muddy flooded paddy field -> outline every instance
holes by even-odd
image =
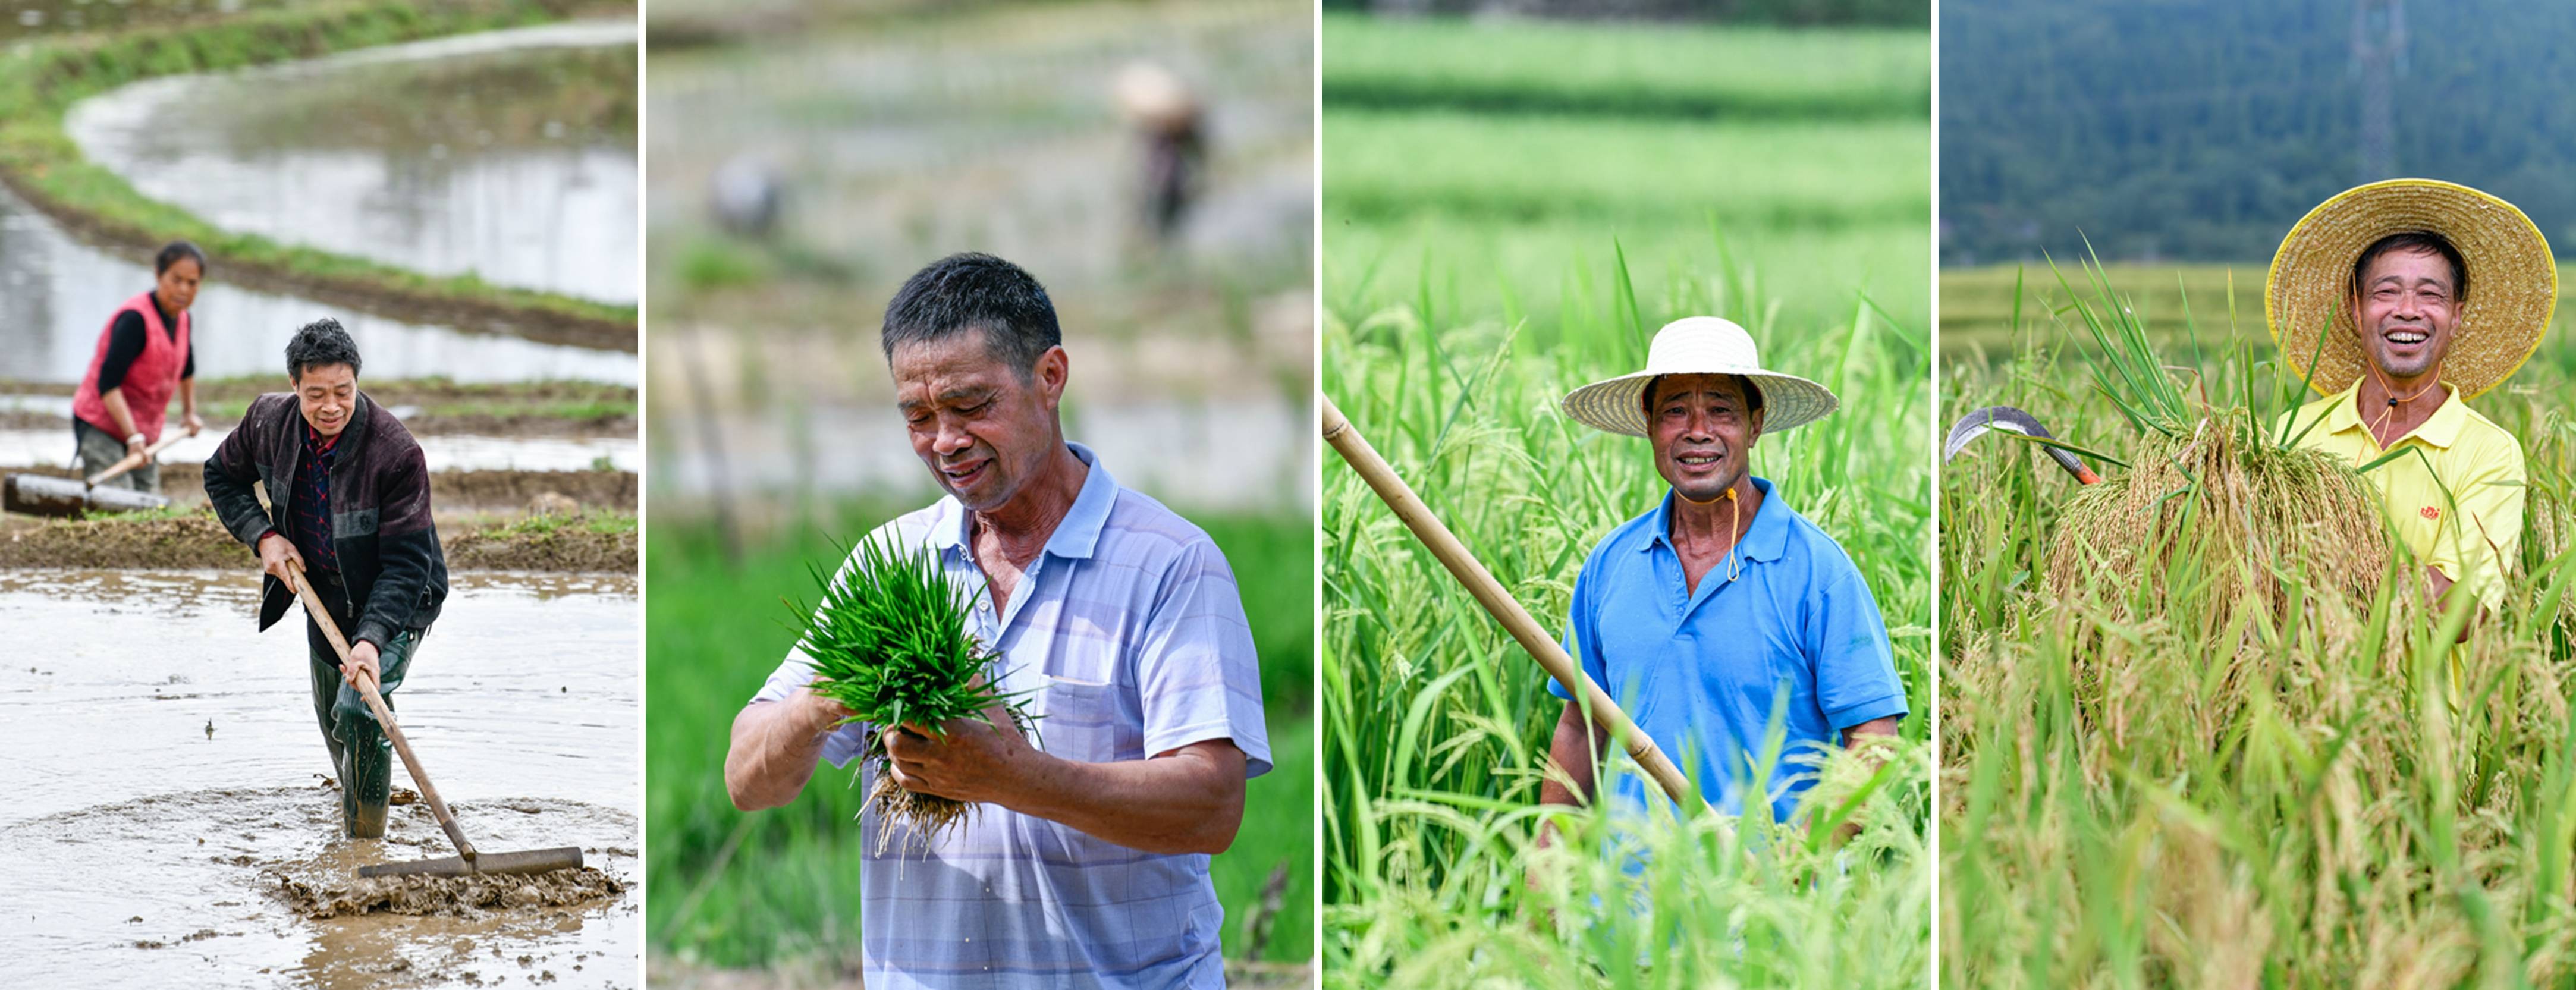
[[[1235,510],[1286,510],[1303,506],[1310,498],[1316,448],[1306,441],[1313,418],[1303,404],[1265,395],[1223,401],[1157,397],[1066,404],[1065,437],[1095,449],[1120,483],[1177,504]],[[905,492],[929,484],[929,473],[912,451],[904,423],[887,406],[830,406],[802,409],[782,423],[761,412],[738,413],[718,420],[726,440],[722,473],[703,447],[686,446],[696,424],[672,426],[675,450],[656,462],[655,483],[689,500],[709,499],[717,487],[754,492]]]
[[[289,294],[250,289],[228,282],[219,257],[191,310],[198,374],[205,378],[282,374],[283,344],[298,326],[324,316],[337,317],[361,343],[368,370],[378,375],[411,378],[441,376],[460,382],[533,381],[571,379],[633,385],[639,380],[636,356],[630,352],[544,343],[505,333],[472,331],[449,325],[410,322]],[[117,306],[154,285],[151,258],[106,251],[80,241],[20,197],[0,185],[0,380],[77,384],[85,374],[99,335]]]
[[[1257,0],[1178,5],[1075,3],[818,25],[773,36],[716,32],[708,44],[656,49],[649,98],[655,110],[646,211],[656,353],[684,357],[654,365],[656,479],[685,505],[725,497],[790,504],[810,494],[917,490],[926,476],[908,448],[873,339],[853,347],[842,332],[853,306],[872,313],[917,266],[962,247],[990,251],[1025,267],[1048,287],[1076,370],[1068,394],[1067,437],[1098,449],[1120,481],[1177,504],[1257,510],[1298,507],[1311,497],[1311,413],[1312,48],[1285,40],[1310,33],[1311,5]],[[1141,223],[1142,134],[1113,98],[1120,74],[1148,63],[1180,78],[1202,108],[1206,149],[1196,194],[1167,239],[1152,238]],[[775,230],[758,242],[721,233],[711,202],[717,177],[748,162],[773,173],[785,204]],[[805,274],[800,256],[855,259],[843,278]],[[747,273],[738,280],[695,276],[729,257]],[[711,7],[662,12],[686,29]]]
[[[87,157],[117,172],[147,196],[184,207],[218,226],[367,258],[434,275],[478,274],[488,282],[623,304],[637,300],[636,24],[629,19],[548,25],[359,50],[330,57],[209,75],[182,75],[136,83],[82,102],[65,115],[65,128]]]
[[[635,986],[641,920],[636,852],[638,690],[633,672],[638,589],[627,576],[458,573],[444,612],[395,697],[398,717],[468,835],[484,851],[578,845],[596,873],[523,880],[484,878],[442,889],[359,881],[357,866],[454,854],[423,804],[396,806],[385,840],[341,840],[325,748],[311,714],[300,624],[255,633],[257,576],[242,572],[0,571],[0,627],[21,631],[0,671],[0,787],[14,798],[0,812],[0,888],[13,891],[0,926],[0,954],[25,986],[122,985],[384,987],[464,985]]]
[[[436,435],[417,438],[431,472],[465,470],[569,471],[601,468],[633,472],[641,469],[640,444],[632,437],[488,437],[465,435]],[[68,465],[76,449],[68,421],[54,427],[29,429],[0,429],[0,468]],[[158,460],[162,465],[204,463],[230,431],[208,428],[165,449]]]

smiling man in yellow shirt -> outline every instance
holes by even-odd
[[[2459,585],[2491,613],[2503,607],[2506,573],[2518,556],[2524,509],[2525,458],[2515,437],[2469,406],[2467,400],[2502,383],[2533,353],[2545,333],[2556,296],[2555,262],[2537,228],[2512,205],[2461,185],[2406,178],[2360,186],[2321,204],[2291,230],[2273,264],[2266,308],[2283,356],[2324,396],[2293,411],[2287,429],[2300,445],[2340,457],[2357,467],[2379,463],[2364,478],[2378,490],[2395,531],[2423,569],[2426,594],[2438,601]]]

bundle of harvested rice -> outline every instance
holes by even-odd
[[[2059,277],[2101,353],[2093,369],[2096,388],[2120,409],[2141,437],[2128,466],[2072,498],[2060,519],[2061,548],[2048,562],[2050,588],[2062,599],[2087,581],[2109,578],[2119,587],[2166,594],[2189,593],[2209,602],[2263,606],[2275,618],[2285,615],[2293,595],[2286,577],[2309,589],[2335,589],[2362,603],[2376,593],[2392,549],[2376,498],[2353,468],[2302,447],[2286,427],[2269,429],[2242,406],[2221,409],[2179,387],[2132,307],[2113,293],[2096,260],[2088,268],[2098,303],[2085,302]]]
[[[2283,578],[2297,574],[2306,588],[2341,590],[2351,601],[2366,602],[2376,593],[2391,549],[2375,496],[2352,469],[2316,451],[2283,446],[2240,408],[2210,414],[2171,436],[2155,431],[2142,438],[2129,470],[2116,473],[2074,495],[2060,516],[2061,551],[2049,559],[2048,577],[2052,591],[2064,598],[2089,581],[2108,579],[2118,587],[2171,588],[2176,574],[2191,574],[2195,590],[2211,601],[2261,604],[2277,617],[2291,605]]]
[[[1014,731],[1029,732],[1030,720],[1022,699],[992,687],[999,676],[988,669],[998,655],[968,632],[972,606],[979,594],[954,581],[929,551],[900,547],[889,534],[862,540],[838,580],[813,567],[823,598],[803,627],[798,646],[811,660],[816,677],[811,690],[845,706],[853,713],[841,723],[862,722],[871,728],[859,771],[879,770],[867,800],[889,827],[881,831],[880,850],[902,824],[926,846],[940,833],[966,822],[974,810],[971,804],[901,788],[885,765],[884,729],[896,728],[944,739],[949,720],[980,717],[1002,727],[992,712],[1004,713]]]

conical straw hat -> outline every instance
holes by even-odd
[[[1789,429],[1823,417],[1837,408],[1837,398],[1821,384],[1801,377],[1770,371],[1761,366],[1756,345],[1747,331],[1729,320],[1701,315],[1674,321],[1661,329],[1651,343],[1646,369],[1589,384],[1570,393],[1563,401],[1563,409],[1572,418],[1602,431],[1644,437],[1650,433],[1643,411],[1643,391],[1655,376],[1676,374],[1727,374],[1748,377],[1763,394],[1765,434]]]
[[[2353,264],[2370,244],[2393,234],[2427,230],[2448,239],[2461,254],[2468,272],[2468,289],[2438,378],[2473,397],[2506,380],[2535,352],[2548,326],[2556,298],[2556,270],[2551,252],[2540,230],[2512,204],[2466,186],[2426,179],[2394,179],[2354,187],[2318,205],[2290,230],[2273,259],[2266,291],[2266,314],[2271,331],[2288,365],[2305,373],[2312,354],[2316,359],[2310,383],[2320,395],[2338,393],[2365,375],[2367,358],[2358,341],[2348,298]],[[2316,336],[2327,330],[2321,352]]]

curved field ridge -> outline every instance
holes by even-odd
[[[58,222],[86,238],[126,251],[147,252],[174,238],[194,239],[212,255],[222,278],[257,288],[294,293],[365,310],[521,335],[548,343],[636,351],[636,310],[556,294],[494,286],[472,275],[433,277],[368,260],[220,229],[190,212],[146,197],[113,172],[87,159],[63,128],[64,113],[80,99],[149,77],[232,69],[347,50],[563,19],[584,6],[575,0],[360,0],[104,35],[45,38],[0,59],[0,180]]]

